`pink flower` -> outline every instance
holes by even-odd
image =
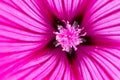
[[[0,0],[0,80],[120,80],[120,0]]]

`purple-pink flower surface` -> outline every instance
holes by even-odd
[[[120,0],[0,0],[0,80],[120,80]]]

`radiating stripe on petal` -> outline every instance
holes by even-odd
[[[83,73],[83,78],[86,80],[114,80],[112,79],[118,80],[120,79],[119,75],[120,71],[120,67],[119,69],[120,63],[119,61],[120,57],[120,48],[116,47],[115,48],[111,47],[113,48],[109,47],[108,48],[102,47],[98,47],[92,46],[94,47],[90,46],[92,47],[86,47],[82,48],[82,53],[83,51],[84,55],[82,54],[84,56],[81,60],[80,62],[81,66],[79,67],[81,67],[84,74]],[[81,52],[77,53],[80,55]],[[88,50],[85,50],[86,49]]]

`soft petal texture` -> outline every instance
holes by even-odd
[[[78,55],[79,66],[80,65],[82,69],[83,70],[81,70],[83,74],[82,74],[81,78],[82,76],[83,80],[119,80],[120,78],[119,74],[120,72],[120,48],[116,47],[113,48],[109,47],[105,48],[107,47],[100,47],[96,46],[98,47],[94,46],[93,47],[89,46],[91,47],[80,47],[79,51],[78,52],[78,53],[82,53]],[[82,50],[82,51],[80,50],[81,48]]]
[[[90,35],[93,40],[96,40],[94,42],[99,45],[104,45],[104,46],[108,45],[111,46],[115,45],[116,46],[120,46],[119,43],[120,45],[120,27],[119,29],[120,23],[120,1],[116,0],[115,1],[107,0],[101,1],[103,0],[99,0],[85,13],[88,13],[85,19],[86,22],[87,20],[87,24],[84,25],[83,23],[84,27],[85,26],[88,33],[88,35]]]
[[[120,69],[120,27],[120,0],[16,0],[0,0],[0,80],[120,80],[120,75],[119,77]],[[65,52],[63,52],[61,48],[50,48],[46,45],[56,36],[53,33],[55,30],[53,26],[54,20],[56,17],[60,20],[70,21],[77,20],[76,17],[78,18],[82,16],[83,17],[82,22],[79,26],[84,27],[87,34],[91,39],[94,45],[85,46],[83,45],[78,46],[78,50],[76,53],[76,58],[71,61],[67,59]]]

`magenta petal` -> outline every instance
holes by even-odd
[[[24,56],[20,58],[20,56],[18,59],[16,58],[16,60],[10,61],[8,63],[4,64],[5,65],[3,66],[7,68],[2,68],[4,67],[2,66],[0,66],[1,72],[5,74],[7,75],[2,75],[0,72],[0,76],[1,74],[0,78],[3,77],[4,79],[8,79],[9,78],[10,80],[14,79],[15,80],[21,79],[20,80],[26,79],[24,80],[40,79],[44,78],[46,76],[50,74],[48,73],[53,71],[52,70],[56,67],[54,66],[58,64],[57,63],[59,60],[58,56],[60,56],[59,52],[58,54],[56,54],[56,50],[54,51],[50,51],[50,50],[45,52],[41,51],[41,52],[45,53],[41,56],[39,55],[40,53],[38,50],[36,53],[32,53],[36,55],[33,55],[29,56],[31,55]],[[14,55],[13,59],[15,57]],[[9,71],[13,70],[12,71],[12,72]],[[15,56],[17,57],[18,57],[19,56]],[[49,54],[50,53],[52,54]],[[9,66],[10,65],[12,66]]]
[[[5,25],[8,26],[12,26],[18,28],[26,29],[30,31],[30,30],[35,31],[37,32],[35,33],[42,33],[44,32],[45,33],[47,29],[48,31],[48,27],[51,27],[49,26],[51,25],[45,24],[49,22],[45,19],[47,19],[44,15],[43,17],[43,13],[41,13],[37,12],[39,11],[36,7],[35,5],[37,4],[30,2],[32,1],[21,1],[15,2],[17,1],[7,2],[1,1],[0,4],[0,10],[1,8],[0,13],[1,17],[0,21],[1,19],[1,24],[7,24]],[[10,21],[11,23],[8,22]],[[11,25],[6,25],[9,24]],[[39,15],[37,14],[39,13]],[[6,9],[7,8],[9,9]],[[50,32],[50,29],[49,30]]]
[[[89,7],[89,9],[86,14],[85,16],[85,20],[83,22],[83,26],[87,27],[86,28],[86,30],[89,36],[91,36],[91,39],[92,37],[94,43],[98,45],[104,45],[104,46],[108,45],[111,46],[109,45],[114,46],[112,45],[116,46],[120,46],[119,44],[120,42],[120,27],[119,29],[120,23],[120,2],[118,1],[111,1],[103,0],[105,1],[98,0],[93,6]]]
[[[81,68],[82,73],[83,73],[81,77],[84,79],[82,80],[110,80],[108,79],[113,80],[119,80],[120,78],[119,74],[120,72],[120,66],[119,68],[120,64],[119,60],[120,58],[120,48],[114,47],[116,48],[112,48],[98,47],[95,46],[91,47],[81,47],[82,51],[79,50],[78,52],[78,56],[82,58],[78,58],[79,63]],[[85,54],[82,54],[83,53]]]
[[[74,19],[77,15],[81,14],[81,13],[84,9],[85,5],[86,7],[88,2],[85,0],[84,1],[80,0],[47,0],[49,5],[50,6],[52,11],[59,19],[68,21],[72,21],[72,19]]]
[[[1,0],[0,3],[0,80],[120,80],[120,75],[119,77],[120,69],[120,13],[120,1],[116,0],[89,0],[91,1],[85,0],[17,0],[19,1],[13,0]],[[69,21],[70,23],[76,31],[76,28],[81,29],[80,35],[84,33],[88,33],[87,34],[79,37],[77,33],[77,39],[82,41],[81,43],[74,46],[78,49],[76,51],[72,49],[74,47],[69,46],[70,50],[67,52],[62,50],[62,46],[55,46],[58,42],[57,43],[55,32],[59,32],[58,26],[63,26],[65,29],[66,25],[63,23],[66,22]],[[67,41],[72,42],[72,39]],[[76,23],[72,25],[75,21]]]

